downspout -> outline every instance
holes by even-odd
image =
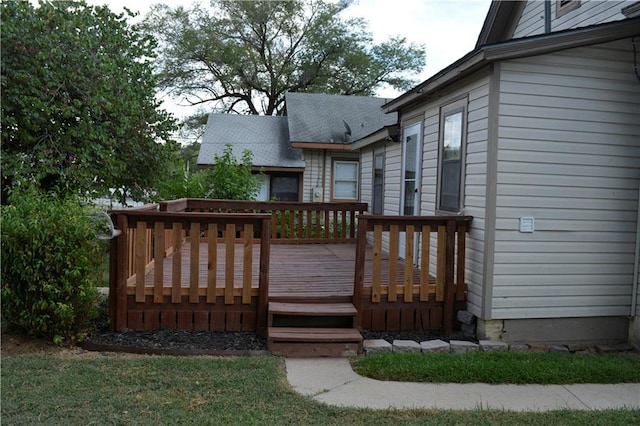
[[[545,34],[549,34],[551,31],[551,0],[545,0],[544,7],[544,16]]]
[[[631,316],[637,316],[637,308],[638,292],[639,280],[640,258],[640,185],[639,183],[638,206],[637,224],[636,231],[636,239],[635,248],[634,265],[633,280],[632,289],[631,312]]]

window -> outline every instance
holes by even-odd
[[[271,189],[270,198],[279,201],[299,201],[299,176],[296,174],[283,174],[279,175],[271,175],[270,187]]]
[[[438,210],[457,213],[461,210],[462,189],[463,175],[463,166],[466,120],[465,121],[466,99],[455,103],[441,110],[441,117],[438,192]]]
[[[334,161],[334,167],[333,176],[334,180],[333,185],[333,199],[341,199],[356,200],[358,197],[358,169],[359,163],[356,161]]]
[[[372,213],[375,215],[379,215],[383,214],[383,199],[384,177],[384,153],[374,153],[374,162],[372,203],[373,207]]]
[[[580,7],[580,0],[556,0],[556,19],[566,14],[571,11],[576,9]]]

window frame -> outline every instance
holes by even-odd
[[[373,151],[372,176],[372,191],[371,195],[372,215],[380,215],[384,214],[384,191],[385,187],[384,183],[385,171],[385,155],[384,151]],[[380,192],[380,200],[377,200],[376,193],[376,171],[380,170],[381,185]],[[376,164],[377,158],[381,158],[381,168],[377,169]],[[379,201],[379,210],[376,209],[376,201]]]
[[[575,10],[581,6],[581,0],[566,0],[563,5],[563,0],[556,0],[556,9],[555,14],[557,19],[568,13]]]
[[[347,159],[335,158],[334,157],[332,167],[331,192],[332,196],[332,200],[341,201],[356,201],[359,199],[359,195],[360,177],[359,179],[360,171],[360,161],[357,159]],[[355,180],[337,180],[337,166],[341,163],[347,163],[355,165]],[[345,198],[336,196],[336,184],[339,182],[355,182],[355,198]]]
[[[466,162],[466,150],[468,127],[468,98],[465,97],[441,107],[439,117],[437,178],[436,199],[436,212],[443,214],[460,214],[464,208],[464,190]],[[460,151],[459,158],[457,206],[453,208],[449,206],[443,206],[443,202],[442,198],[443,194],[442,188],[443,184],[444,161],[445,123],[445,118],[461,113],[460,136]]]

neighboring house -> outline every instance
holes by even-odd
[[[383,107],[387,113],[398,113],[401,143],[389,142],[384,129],[354,142],[351,147],[361,152],[361,200],[369,202],[371,213],[411,215],[464,214],[474,216],[466,245],[466,273],[468,310],[478,317],[478,336],[512,342],[597,342],[640,341],[638,279],[640,156],[640,2],[562,1],[493,2],[474,51]]]
[[[397,127],[397,117],[395,113],[387,114],[381,108],[389,99],[356,96],[298,93],[287,93],[285,98],[287,115],[283,117],[222,114],[211,114],[208,119],[198,159],[198,167],[212,166],[215,155],[220,155],[227,143],[232,143],[235,156],[240,157],[244,149],[252,150],[255,171],[263,171],[263,186],[258,200],[302,201],[309,202],[358,201],[360,192],[360,171],[359,154],[350,150],[351,142],[366,136],[386,125]]]
[[[305,163],[302,159],[302,150],[290,146],[289,139],[287,117],[222,114],[209,114],[198,158],[198,167],[207,167],[212,165],[216,155],[220,156],[228,143],[232,144],[234,154],[239,160],[244,150],[250,150],[253,155],[254,172],[261,172],[262,186],[257,198],[260,202],[275,199],[282,201],[300,201]]]
[[[360,172],[359,153],[351,151],[351,143],[376,131],[385,126],[397,126],[397,117],[395,113],[385,114],[381,107],[390,99],[356,96],[347,96],[324,94],[298,93],[287,93],[285,98],[291,146],[302,149],[305,162],[304,191],[303,201],[331,202],[336,201],[360,201]]]

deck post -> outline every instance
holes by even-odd
[[[128,222],[126,214],[118,214],[116,217],[116,228],[122,231],[120,235],[111,240],[110,251],[110,279],[109,304],[110,326],[110,331],[119,331],[126,328],[127,314],[127,299],[126,288],[128,256],[127,252],[128,246],[127,240],[129,236],[128,229]]]
[[[450,336],[453,332],[454,308],[454,298],[455,294],[454,283],[454,261],[455,245],[456,223],[454,220],[448,220],[446,226],[445,266],[444,304],[443,323],[444,332],[446,336]]]
[[[270,244],[271,224],[271,217],[262,219],[261,233],[260,234],[261,238],[260,243],[260,265],[258,297],[256,328],[257,335],[266,336],[267,332],[268,301],[269,283]]]
[[[361,313],[362,307],[362,297],[364,281],[365,257],[367,238],[367,218],[363,215],[358,215],[358,227],[356,239],[356,251],[355,270],[353,294],[353,304],[357,311],[356,324],[357,327],[361,327],[362,317]]]

